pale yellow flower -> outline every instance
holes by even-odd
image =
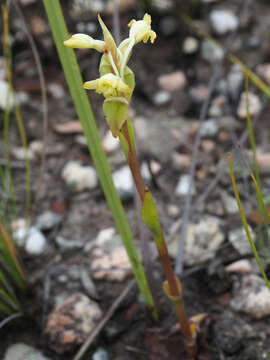
[[[70,48],[89,49],[94,49],[98,51],[103,53],[105,50],[106,45],[104,41],[98,40],[93,39],[92,37],[85,34],[83,34],[79,33],[74,35],[69,39],[65,41],[64,40],[64,45]]]
[[[156,37],[156,33],[152,30],[151,29],[151,17],[149,14],[145,14],[142,20],[137,21],[132,19],[128,25],[130,28],[129,38],[134,41],[135,45],[136,44],[141,41],[145,43],[150,39],[151,43],[153,43]]]
[[[91,89],[96,90],[97,93],[99,93],[103,94],[105,98],[117,97],[120,96],[125,95],[129,95],[132,91],[132,89],[119,77],[115,75],[114,74],[108,73],[95,80],[85,82],[84,84],[84,88],[87,89]]]

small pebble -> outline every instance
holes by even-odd
[[[210,14],[210,22],[213,29],[216,34],[220,35],[224,35],[228,33],[229,32],[234,31],[238,28],[239,22],[238,18],[230,11],[228,10],[212,10]]]
[[[168,205],[167,209],[168,215],[172,218],[177,218],[179,216],[180,212],[180,210],[178,206],[173,204],[169,204],[171,205]]]
[[[182,50],[184,54],[189,55],[193,54],[197,52],[199,47],[199,42],[196,38],[192,37],[186,37],[184,40],[182,47]]]
[[[110,130],[107,132],[102,140],[102,144],[104,151],[108,154],[110,154],[117,150],[120,146],[120,142],[118,138],[113,137],[113,136]]]
[[[98,304],[81,293],[76,293],[64,301],[64,303],[52,311],[49,315],[45,332],[49,340],[49,347],[58,354],[62,354],[66,352],[75,350],[81,344],[85,342],[91,332],[96,328],[97,324],[102,316],[102,312]]]
[[[189,94],[191,102],[195,104],[196,105],[200,105],[206,98],[208,94],[208,88],[206,85],[202,84],[199,84],[195,86],[189,88]]]
[[[92,357],[92,360],[109,360],[109,357],[107,353],[104,349],[100,348],[98,348],[95,352]]]
[[[224,191],[221,191],[221,197],[224,208],[227,214],[231,215],[238,214],[239,212],[236,199],[232,196],[231,196]]]
[[[249,260],[243,259],[234,262],[225,267],[225,271],[228,273],[234,273],[243,274],[250,273],[252,270],[252,266]]]
[[[42,231],[48,231],[56,227],[62,222],[63,218],[64,217],[59,214],[55,213],[51,211],[45,211],[45,212],[38,216],[35,223],[35,227]]]
[[[230,72],[227,77],[227,88],[229,93],[231,97],[234,101],[238,100],[241,90],[243,86],[244,80],[244,75],[239,66],[233,66],[232,70]]]
[[[219,129],[219,125],[217,121],[213,119],[209,119],[209,120],[204,121],[201,126],[200,130],[202,138],[203,137],[215,137]]]
[[[56,99],[61,99],[65,97],[65,91],[62,85],[57,83],[50,83],[48,86],[48,90],[52,97]]]
[[[203,151],[208,154],[209,153],[210,153],[214,150],[216,146],[214,141],[210,140],[202,140],[201,142],[201,146]]]
[[[45,249],[46,249],[46,239],[44,235],[37,229],[35,227],[31,227],[29,232],[27,236],[25,247],[25,251],[30,255],[39,255],[43,254]]]
[[[167,74],[166,74],[159,76],[158,81],[159,86],[164,90],[169,92],[173,92],[175,91],[184,89],[186,85],[187,80],[185,74],[181,71],[178,71]]]
[[[203,40],[201,48],[201,53],[202,59],[210,63],[214,63],[218,62],[223,59],[224,55],[224,50],[220,47],[211,41],[209,40]]]
[[[190,168],[191,160],[191,155],[186,154],[182,154],[174,151],[172,154],[172,164],[175,170],[186,170]]]
[[[172,98],[170,93],[169,92],[164,90],[160,90],[155,93],[153,97],[153,103],[158,106],[162,106],[166,105],[170,103]]]
[[[260,276],[254,274],[251,274],[243,276],[241,283],[240,289],[238,289],[230,303],[231,308],[236,311],[243,312],[253,318],[258,319],[262,319],[270,315],[270,292],[266,285],[264,281]]]
[[[90,190],[96,187],[98,183],[98,180],[96,171],[93,167],[89,166],[81,166],[80,162],[74,161],[69,161],[65,166],[62,171],[62,177],[66,184],[74,190],[74,191],[79,192],[86,190]]]
[[[251,117],[253,117],[259,114],[260,110],[261,110],[262,106],[260,99],[257,95],[251,92],[248,93],[248,97],[249,113]],[[247,116],[246,99],[246,93],[242,93],[241,96],[239,104],[237,110],[237,114],[240,119],[246,120]]]
[[[268,84],[266,85],[270,85],[270,63],[265,63],[263,64],[257,65],[256,69],[256,73]]]
[[[190,184],[190,175],[182,175],[179,180],[175,189],[175,194],[178,196],[186,196],[189,190]],[[195,189],[194,182],[191,188],[191,194],[194,195],[195,193]]]
[[[10,345],[7,350],[3,359],[4,360],[24,360],[22,359],[29,360],[31,359],[36,360],[49,360],[48,358],[43,355],[40,351],[28,345],[21,343],[15,343],[11,345]]]
[[[133,186],[133,181],[132,176],[130,170],[128,166],[125,166],[115,171],[112,176],[113,176],[113,181],[121,199],[124,200],[128,200],[132,198],[134,193]]]
[[[1,93],[0,100],[0,108],[3,110],[7,110],[5,109],[11,110],[13,109],[14,103],[14,97],[12,93],[10,93],[8,82],[7,82],[4,80],[0,80],[0,95]]]
[[[151,6],[161,12],[166,11],[167,11],[173,8],[174,4],[173,0],[152,0],[151,2]]]
[[[252,250],[248,239],[245,231],[243,227],[229,231],[228,238],[231,244],[240,255],[248,255],[252,254]],[[255,241],[255,235],[252,229],[249,226],[249,230],[251,234],[253,241]]]

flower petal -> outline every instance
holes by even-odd
[[[129,98],[130,95],[133,89],[132,89],[119,77],[110,73],[108,73],[95,80],[89,81],[85,83],[84,84],[84,88],[89,89],[95,89],[97,93],[102,93],[106,99],[113,97],[122,96]]]
[[[129,34],[131,39],[133,39],[135,44],[136,44],[141,41],[145,42],[146,43],[150,37],[151,44],[152,43],[153,43],[156,37],[156,33],[152,30],[151,29],[151,17],[149,14],[145,14],[143,18],[143,20],[135,21],[137,20],[132,20],[128,25],[130,28],[130,32]]]

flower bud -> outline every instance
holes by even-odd
[[[64,45],[70,48],[75,48],[86,49],[91,48],[96,50],[100,52],[104,52],[105,50],[105,42],[100,40],[96,40],[89,36],[88,35],[79,33],[74,35],[69,39],[65,41],[64,40]]]

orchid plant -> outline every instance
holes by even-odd
[[[93,49],[104,54],[101,58],[99,70],[100,74],[99,78],[95,80],[84,82],[84,89],[94,90],[98,93],[102,94],[105,98],[103,109],[109,126],[114,137],[118,136],[121,129],[128,116],[128,108],[135,85],[134,73],[127,65],[131,55],[133,47],[141,41],[146,42],[150,39],[153,44],[157,34],[151,30],[151,19],[150,15],[146,14],[142,20],[137,21],[133,20],[129,23],[130,30],[128,38],[123,41],[118,48],[111,34],[99,15],[98,19],[104,34],[104,41],[96,40],[85,34],[75,34],[68,40],[64,42],[65,46],[72,48],[87,49]]]
[[[173,303],[181,328],[185,341],[186,348],[190,358],[194,359],[196,355],[196,330],[194,324],[189,322],[186,313],[182,297],[182,288],[179,279],[175,275],[170,260],[160,221],[158,215],[157,209],[149,188],[145,186],[140,170],[136,154],[133,127],[131,120],[128,115],[128,107],[130,103],[135,84],[135,80],[134,73],[127,65],[132,53],[133,47],[141,41],[145,43],[149,40],[153,43],[156,38],[156,34],[151,28],[151,15],[145,14],[142,20],[132,20],[128,25],[130,28],[128,38],[122,41],[118,48],[110,32],[99,15],[98,19],[104,35],[104,41],[96,40],[89,36],[84,34],[76,34],[64,42],[64,45],[71,48],[88,49],[94,49],[103,54],[101,58],[99,67],[100,77],[94,80],[88,81],[84,83],[84,88],[96,91],[104,96],[103,110],[108,124],[114,137],[119,137],[123,150],[133,176],[134,182],[142,203],[141,214],[143,220],[153,235],[164,271],[166,279],[163,285],[164,291]]]

